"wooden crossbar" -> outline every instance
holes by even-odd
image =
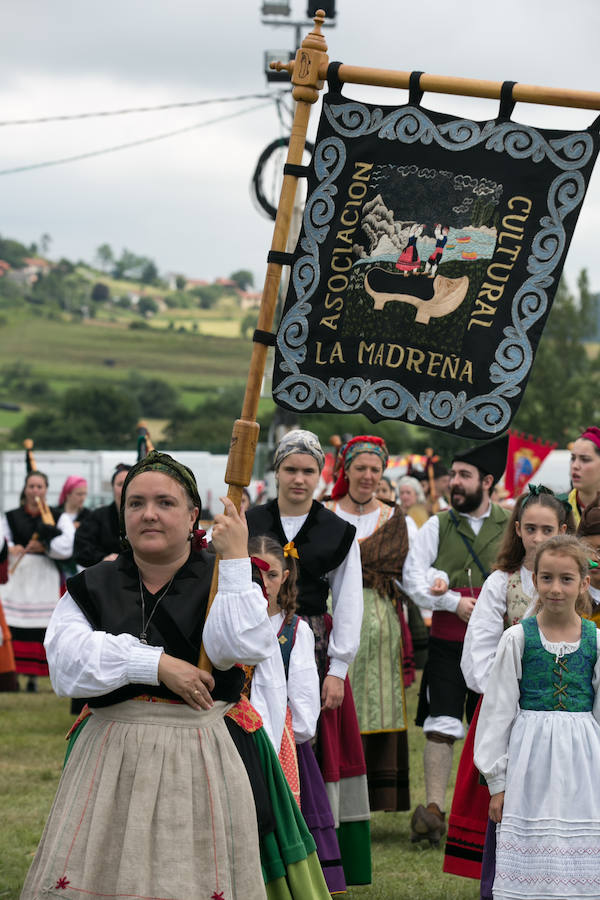
[[[518,83],[513,87],[513,100],[520,102],[596,110],[600,110],[600,92],[584,91],[572,89],[545,87]],[[424,73],[420,76],[419,87],[425,92],[457,95],[495,99],[500,99],[502,82],[449,76],[443,76]],[[341,64],[337,72],[340,82],[392,88],[408,89],[411,72],[362,67]],[[293,80],[295,61],[284,64],[277,62],[271,63],[271,68],[278,71],[288,70]],[[319,76],[323,81],[327,76],[327,68],[324,64],[319,70]]]
[[[517,83],[513,89],[513,100],[520,102],[596,110],[600,110],[600,92],[582,91],[571,89],[537,86]],[[427,92],[478,97],[493,99],[500,99],[502,82],[447,76],[441,76],[424,73],[420,78],[419,85],[420,89]],[[343,82],[409,89],[410,72],[387,71],[381,69],[341,65],[338,71],[338,78]],[[326,78],[326,71],[319,71],[321,78]]]

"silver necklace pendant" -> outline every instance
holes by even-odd
[[[153,616],[161,601],[167,594],[173,582],[176,573],[174,573],[162,594],[158,597],[152,610],[147,620],[145,616],[145,605],[143,589],[143,584],[141,574],[138,569],[138,574],[141,606],[142,620],[142,630],[139,639],[141,644],[148,645],[147,636],[147,629]]]

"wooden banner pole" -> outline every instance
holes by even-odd
[[[513,100],[520,102],[596,110],[600,110],[600,93],[570,89],[544,87],[517,83],[513,89]],[[419,88],[425,92],[477,97],[493,99],[500,99],[502,83],[493,81],[449,76],[441,76],[424,73],[420,77]],[[410,72],[353,66],[342,64],[337,72],[340,82],[392,88],[408,89],[409,85]],[[283,64],[275,61],[270,67],[277,71],[292,71],[294,63]],[[322,64],[319,74],[322,79],[326,79],[327,65]]]
[[[296,105],[286,163],[301,166],[304,151],[311,108],[318,98],[324,82],[319,73],[328,66],[327,45],[321,31],[325,18],[324,10],[318,10],[314,19],[315,26],[302,43],[290,68],[291,79],[294,86],[292,92]],[[243,487],[250,483],[259,431],[256,419],[267,354],[267,345],[254,341],[241,416],[234,424],[225,477],[228,488],[227,494],[239,511]],[[298,176],[284,174],[270,251],[284,253],[286,249],[297,189]],[[273,262],[268,262],[257,326],[257,330],[268,332],[272,330],[283,265]],[[217,591],[218,575],[218,559],[210,590],[208,610]],[[203,646],[200,653],[199,667],[210,671],[211,665]]]

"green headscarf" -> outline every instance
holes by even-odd
[[[200,512],[202,506],[195,477],[191,469],[178,461],[168,454],[153,450],[131,468],[128,472],[122,488],[120,511],[120,531],[121,539],[125,538],[124,512],[126,495],[129,484],[136,476],[148,471],[156,471],[164,473],[182,485],[186,492]],[[193,527],[196,528],[198,522],[199,514]]]

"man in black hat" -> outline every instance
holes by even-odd
[[[493,487],[504,471],[509,438],[505,436],[455,455],[450,474],[450,508],[431,517],[418,531],[405,562],[403,576],[405,590],[419,606],[433,610],[427,662],[423,674],[416,722],[423,727],[426,738],[424,761],[426,804],[417,806],[411,822],[411,840],[429,839],[435,845],[445,832],[445,795],[452,768],[453,743],[464,737],[463,715],[466,710],[467,722],[472,718],[478,697],[467,689],[460,667],[462,648],[467,625],[481,587],[494,562],[509,514],[506,510],[491,502],[490,497]]]

